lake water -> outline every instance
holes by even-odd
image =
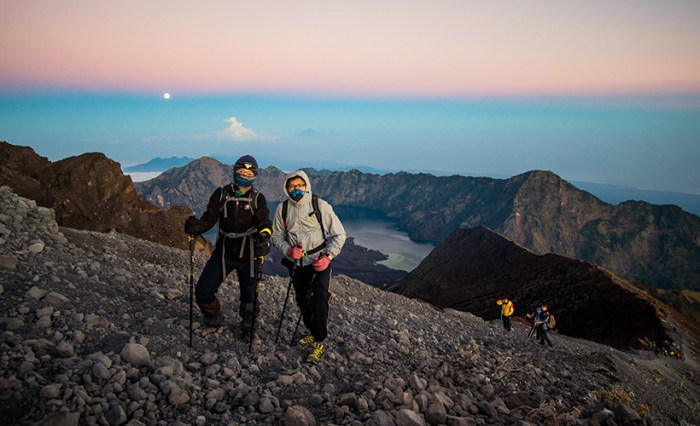
[[[379,251],[389,256],[388,260],[377,262],[390,268],[411,271],[436,247],[432,244],[412,241],[405,232],[398,229],[397,220],[388,218],[382,213],[374,210],[352,207],[336,206],[334,210],[341,220],[348,235],[355,238],[355,244]]]
[[[412,241],[405,232],[398,229],[397,220],[389,218],[379,211],[355,207],[334,206],[334,210],[342,222],[348,236],[353,237],[356,245],[379,251],[388,256],[388,260],[377,262],[393,269],[411,271],[436,247],[432,244]],[[213,241],[216,237],[216,226],[204,236]],[[271,211],[271,217],[274,213],[277,204],[271,202],[269,206]]]

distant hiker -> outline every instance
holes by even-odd
[[[528,335],[528,339],[531,337],[533,333],[536,333],[536,340],[539,341],[540,339],[540,329],[538,326],[538,322],[540,318],[542,313],[542,308],[537,306],[534,313],[526,314],[526,318],[532,320],[532,327]]]
[[[205,266],[196,285],[196,302],[204,316],[203,323],[210,327],[220,327],[224,321],[220,303],[216,296],[217,291],[225,279],[232,271],[236,270],[240,288],[240,298],[239,313],[242,318],[240,329],[243,339],[250,339],[255,319],[261,310],[256,295],[255,262],[261,262],[263,257],[269,253],[270,247],[271,225],[266,198],[253,187],[258,171],[258,165],[254,157],[246,154],[236,161],[231,183],[215,190],[211,196],[206,210],[198,220],[194,215],[187,219],[184,229],[187,234],[200,235],[210,229],[218,222],[219,228],[214,251]]]
[[[539,338],[538,340],[540,344],[544,345],[546,341],[550,348],[553,348],[553,345],[548,335],[548,331],[550,322],[550,313],[547,306],[543,305],[540,313],[539,318],[536,323],[539,333]]]
[[[512,332],[511,317],[514,312],[514,306],[513,302],[506,298],[496,301],[497,305],[501,306],[501,318],[505,331]]]
[[[278,206],[274,216],[272,242],[285,256],[283,263],[289,268],[295,292],[296,302],[301,311],[304,324],[309,331],[308,335],[297,342],[303,346],[310,345],[312,349],[306,361],[312,363],[318,363],[325,350],[322,343],[327,336],[327,324],[329,312],[331,269],[331,262],[341,251],[346,239],[345,229],[329,203],[312,193],[310,180],[304,170],[298,170],[287,175],[283,184],[285,193],[288,199]]]

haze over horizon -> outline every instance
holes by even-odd
[[[305,167],[310,164],[361,165],[383,170],[420,170],[511,176],[533,169],[550,170],[568,180],[606,183],[643,189],[700,194],[700,25],[700,1],[559,3],[463,2],[454,0],[333,3],[318,1],[239,3],[217,0],[199,4],[183,1],[121,2],[117,4],[60,0],[39,3],[5,0],[0,3],[0,140],[31,147],[51,161],[96,150],[127,166],[146,162],[154,157],[252,154]]]

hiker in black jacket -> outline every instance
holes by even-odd
[[[539,332],[539,336],[538,340],[540,344],[544,345],[546,341],[550,348],[553,348],[553,345],[550,339],[548,334],[550,314],[546,305],[541,306],[541,312],[538,319],[536,321],[536,326]]]
[[[253,324],[261,309],[256,294],[255,262],[261,262],[263,257],[269,253],[270,246],[271,224],[269,217],[269,209],[264,195],[252,187],[258,172],[258,164],[252,156],[244,155],[234,165],[233,179],[231,183],[215,190],[211,196],[206,210],[199,220],[194,215],[185,222],[184,231],[190,235],[199,235],[209,230],[218,222],[219,230],[214,251],[203,269],[196,286],[196,301],[204,316],[203,323],[210,327],[220,327],[224,321],[220,303],[216,296],[218,289],[227,275],[236,269],[240,288],[240,298],[239,313],[242,318],[241,331],[243,339],[248,339],[253,328]]]

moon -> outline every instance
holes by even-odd
[[[171,96],[169,92],[168,94],[167,92],[163,94],[163,98],[167,100],[170,99]]]

